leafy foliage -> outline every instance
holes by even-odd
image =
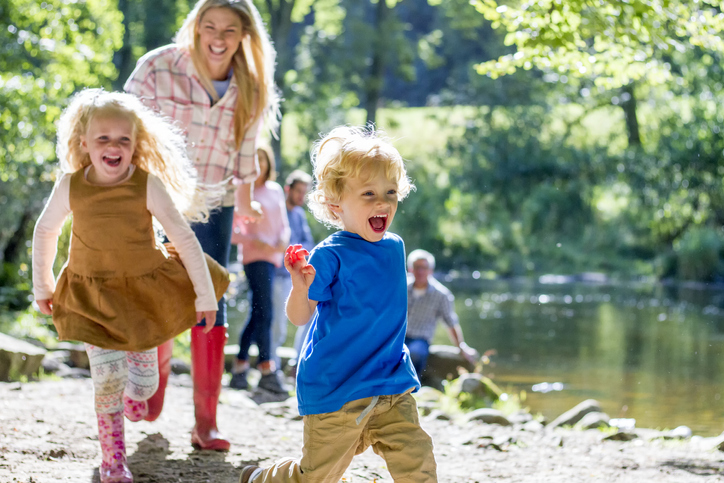
[[[0,245],[3,268],[0,274],[0,284],[3,288],[0,305],[15,309],[23,308],[29,303],[28,298],[20,296],[29,292],[29,244],[31,230],[54,179],[55,158],[54,149],[55,130],[54,125],[68,97],[77,89],[87,86],[107,86],[116,73],[111,60],[113,52],[121,46],[121,17],[110,0],[89,0],[78,2],[51,0],[42,3],[28,0],[13,0],[0,3],[0,103],[3,107],[0,117],[0,202],[4,207],[0,214]]]
[[[593,79],[596,85],[609,89],[622,86],[643,78],[655,83],[672,81],[672,70],[667,58],[676,53],[700,49],[720,53],[724,52],[724,41],[721,36],[724,25],[724,16],[721,12],[721,2],[717,0],[704,0],[699,2],[660,0],[633,0],[629,1],[609,0],[574,0],[562,2],[558,0],[526,1],[519,3],[504,3],[493,0],[472,0],[475,7],[496,28],[503,28],[507,33],[504,44],[517,47],[515,52],[478,65],[478,73],[495,77],[511,73],[520,68],[528,70],[535,68],[545,71],[561,72]]]

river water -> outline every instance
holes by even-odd
[[[715,436],[724,430],[724,288],[701,285],[664,285],[645,283],[624,284],[569,282],[564,278],[550,277],[551,284],[529,279],[488,280],[458,277],[441,280],[456,294],[456,308],[467,343],[481,352],[496,350],[484,370],[505,392],[526,396],[523,405],[551,420],[585,399],[595,398],[612,418],[634,418],[638,427],[665,429],[685,425],[701,436]],[[236,343],[248,313],[245,286],[232,283],[229,309],[230,343]],[[434,343],[450,344],[444,327],[439,323]],[[295,327],[290,325],[286,345],[292,346]]]
[[[697,434],[705,436],[717,435],[724,431],[724,385],[724,288],[701,285],[660,285],[640,283],[617,284],[595,283],[566,283],[566,279],[551,278],[552,284],[535,280],[491,281],[483,280],[446,280],[456,296],[456,307],[467,342],[481,352],[494,349],[496,353],[484,370],[506,392],[525,395],[524,405],[551,420],[585,399],[592,398],[600,402],[604,411],[612,417],[634,418],[638,427],[665,429],[686,424]],[[445,331],[438,327],[435,342],[449,343]]]

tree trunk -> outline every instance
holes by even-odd
[[[15,231],[8,241],[2,253],[2,260],[6,263],[17,263],[20,257],[20,252],[25,245],[25,241],[27,238],[26,234],[29,224],[33,218],[34,213],[27,208],[22,214],[17,227]]]
[[[293,47],[290,43],[290,36],[292,24],[291,16],[293,8],[295,4],[295,0],[280,0],[277,2],[270,0],[266,0],[266,5],[270,15],[270,36],[276,50],[277,56],[277,63],[275,71],[275,82],[281,93],[284,93],[285,84],[284,79],[286,72],[292,68],[293,54]],[[277,137],[272,137],[271,142],[271,146],[277,165],[277,170],[281,172],[285,172],[285,164],[281,155],[282,133],[282,127],[280,123],[277,133]],[[284,115],[283,103],[280,107],[280,113]]]
[[[637,106],[635,94],[635,86],[633,82],[622,87],[621,91],[623,96],[628,98],[621,103],[624,113],[628,136],[628,143],[629,147],[639,147],[641,144],[639,125],[637,117]]]
[[[124,29],[123,42],[122,48],[115,52],[113,58],[113,62],[118,72],[118,76],[113,82],[113,88],[116,90],[122,90],[123,86],[133,70],[134,66],[132,55],[130,36],[130,26],[131,8],[129,0],[118,0],[118,9],[123,15],[123,25]]]
[[[366,120],[367,124],[376,122],[377,107],[379,102],[384,80],[384,50],[387,46],[387,38],[385,25],[389,14],[389,9],[385,0],[378,0],[375,18],[375,38],[373,42],[372,64],[371,65],[370,74],[365,91],[365,102],[364,107],[366,111]]]

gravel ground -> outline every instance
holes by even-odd
[[[724,453],[717,449],[724,436],[671,441],[653,437],[655,432],[640,431],[637,439],[627,442],[603,441],[604,433],[597,430],[581,431],[558,429],[551,431],[532,425],[497,426],[474,422],[465,424],[429,418],[422,418],[423,425],[433,438],[440,482],[454,483],[473,482],[707,482],[724,481]],[[256,404],[246,391],[223,390],[219,410],[219,425],[232,444],[229,453],[195,451],[190,444],[190,430],[193,424],[192,396],[188,376],[173,376],[168,389],[165,411],[156,422],[126,423],[126,437],[130,464],[136,483],[199,482],[230,483],[237,481],[240,467],[246,464],[267,464],[279,457],[301,455],[302,427],[293,402]],[[92,402],[92,384],[88,379],[0,384],[0,482],[46,483],[67,481],[78,482],[97,482],[100,453]],[[392,482],[383,460],[369,450],[354,460],[345,477],[351,483]]]

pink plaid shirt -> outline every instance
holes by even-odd
[[[195,164],[200,181],[210,184],[228,182],[227,194],[223,202],[223,206],[233,206],[233,181],[251,183],[257,176],[259,171],[256,153],[257,141],[263,122],[260,118],[247,129],[239,150],[235,148],[234,131],[234,114],[238,88],[233,77],[226,93],[213,106],[207,92],[201,83],[189,53],[176,45],[168,45],[147,53],[140,58],[135,69],[124,86],[125,91],[136,95],[148,106],[172,118],[186,133],[188,154]]]

